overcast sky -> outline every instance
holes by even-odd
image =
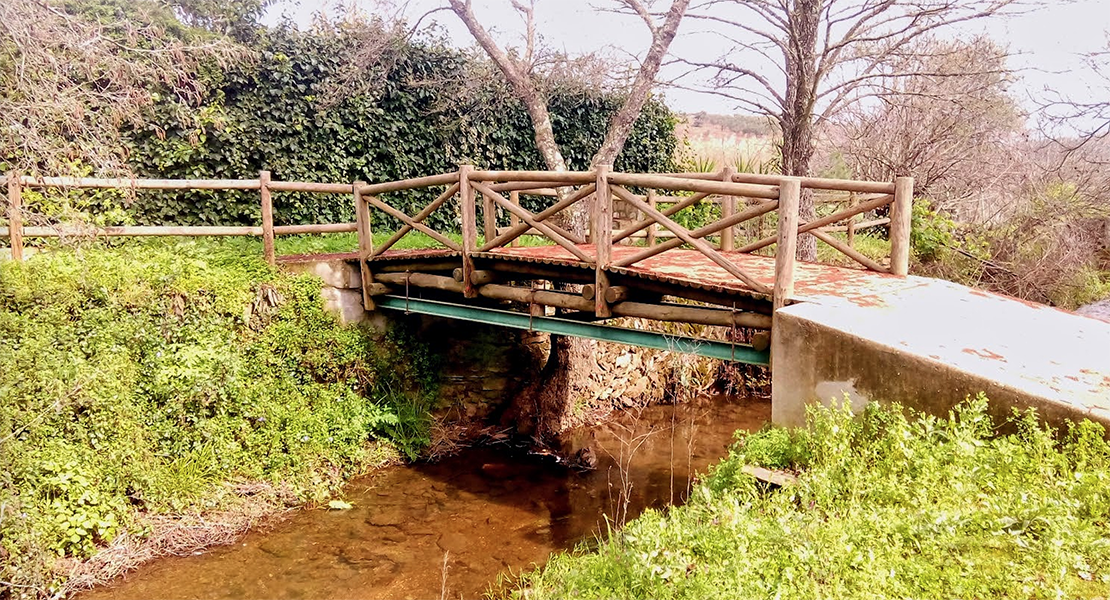
[[[1101,87],[1093,86],[1080,57],[1084,53],[1105,47],[1110,26],[1110,0],[1078,0],[1070,3],[1048,0],[1042,8],[1029,14],[981,22],[963,33],[984,32],[998,42],[1009,47],[1012,53],[1011,66],[1020,70],[1021,80],[1014,90],[1020,101],[1027,102],[1030,96],[1041,94],[1046,87],[1079,99],[1094,99],[1107,94],[1104,81]],[[605,5],[605,0],[537,0],[537,22],[545,43],[573,54],[601,50],[619,57],[633,53],[641,57],[650,40],[645,27],[635,18],[594,12],[590,6]],[[516,45],[520,42],[521,22],[508,0],[473,0],[475,12],[502,44]],[[723,51],[723,43],[697,22],[686,20],[672,48],[673,55],[714,58]],[[670,105],[678,111],[724,113],[742,112],[732,101],[716,96],[669,88],[664,92]],[[350,2],[297,2],[286,0],[271,8],[267,21],[276,22],[284,15],[300,24],[308,23],[314,11],[334,15]],[[438,24],[459,47],[472,45],[470,35],[451,12],[440,12],[426,19]],[[406,14],[411,21],[433,8],[445,4],[444,0],[409,0]],[[372,0],[355,0],[354,6],[366,12],[373,12],[375,4]],[[673,78],[677,73],[675,66],[662,74]]]

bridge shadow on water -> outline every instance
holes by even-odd
[[[756,430],[770,419],[770,402],[717,397],[677,406],[658,406],[627,412],[596,428],[570,433],[564,443],[572,450],[589,446],[599,460],[596,470],[577,474],[546,460],[491,448],[470,448],[442,461],[390,468],[351,483],[345,497],[355,508],[345,511],[304,510],[267,532],[253,532],[236,545],[214,549],[200,556],[161,560],[111,587],[85,594],[85,598],[405,598],[439,597],[445,589],[450,597],[478,598],[501,573],[519,573],[545,561],[551,552],[572,548],[577,542],[594,540],[605,531],[606,522],[633,518],[644,510],[680,503],[685,499],[691,477],[723,457],[736,429]]]

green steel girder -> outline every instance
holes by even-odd
[[[546,316],[531,316],[517,312],[452,303],[387,295],[375,297],[375,305],[383,308],[501,326],[611,342],[698,355],[728,361],[759,365],[769,365],[769,351],[757,351],[749,345],[725,343],[709,340],[615,327]]]

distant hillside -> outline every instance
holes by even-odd
[[[700,112],[686,115],[690,128],[713,128],[744,136],[763,137],[773,135],[775,129],[768,117],[757,115],[745,115],[739,114],[729,115],[711,114],[704,112]]]

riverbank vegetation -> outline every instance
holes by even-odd
[[[1085,421],[1059,433],[1041,427],[1033,414],[1016,415],[1004,428],[1013,432],[997,436],[1001,424],[990,421],[982,396],[961,406],[947,419],[904,414],[897,408],[872,406],[856,417],[841,409],[812,409],[807,430],[769,429],[739,437],[729,454],[693,492],[688,505],[666,511],[649,511],[595,547],[554,556],[544,569],[525,575],[518,596],[532,598],[886,598],[937,597],[994,598],[1090,598],[1104,595],[1110,584],[1110,452],[1102,426]],[[743,472],[745,464],[796,472],[797,481],[782,488],[769,487]]]
[[[186,516],[236,507],[245,496],[266,496],[278,506],[327,501],[349,477],[394,459],[415,456],[428,440],[428,407],[436,391],[436,367],[423,347],[400,328],[382,336],[356,327],[344,327],[322,309],[317,278],[279,273],[233,243],[156,241],[37,254],[24,263],[0,262],[0,551],[0,579],[13,595],[52,596],[63,589],[73,565],[122,536],[138,538],[156,533],[151,527],[160,515]]]

